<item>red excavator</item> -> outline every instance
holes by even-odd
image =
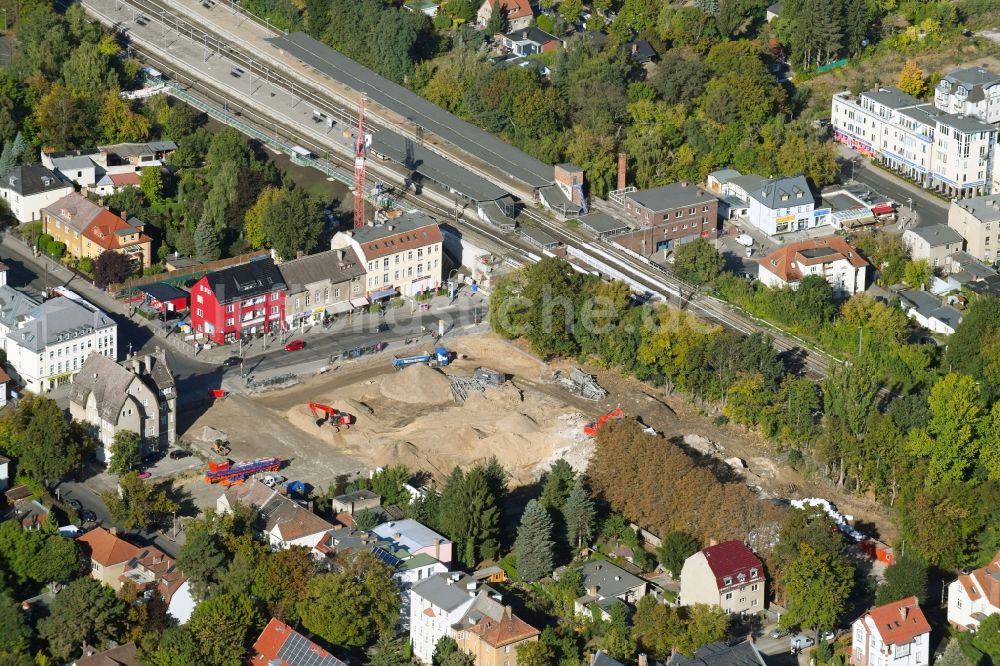
[[[308,403],[309,408],[316,419],[316,425],[320,427],[327,423],[331,424],[339,430],[341,428],[349,428],[354,422],[354,416],[330,406],[316,403]]]
[[[624,413],[621,408],[617,408],[600,417],[597,422],[592,422],[585,425],[583,429],[585,434],[592,437],[596,435],[598,430],[606,421],[620,419],[624,418]]]

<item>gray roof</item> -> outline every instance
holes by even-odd
[[[452,611],[470,600],[470,592],[477,593],[482,590],[492,592],[491,588],[483,585],[467,574],[458,572],[448,572],[435,574],[414,585],[411,589],[412,594],[428,601],[435,606],[448,611]]]
[[[598,596],[604,598],[617,597],[638,586],[644,585],[645,581],[610,562],[600,560],[588,562],[581,566],[579,570],[583,577],[584,587],[588,589],[596,586],[598,590]]]
[[[408,550],[412,551],[433,546],[437,543],[448,543],[446,538],[413,519],[405,519],[400,521],[386,522],[374,528],[372,532],[383,538],[392,540]]]
[[[54,168],[62,172],[69,171],[73,171],[94,168],[97,166],[89,156],[83,155],[73,155],[75,156],[57,157],[52,158],[52,163]]]
[[[727,182],[742,189],[749,194],[752,191],[760,188],[766,181],[766,179],[756,174],[749,174],[745,175],[737,175],[736,177],[730,178]]]
[[[868,90],[861,93],[862,97],[867,97],[883,105],[893,109],[897,109],[920,105],[922,102],[918,99],[901,91],[900,89],[893,86],[881,86],[876,90]]]
[[[290,290],[297,286],[305,286],[329,279],[333,283],[347,281],[365,274],[365,268],[352,247],[348,247],[342,250],[330,250],[307,256],[280,264],[278,268]],[[343,252],[343,260],[339,255]]]
[[[520,234],[530,243],[542,249],[550,249],[558,246],[561,242],[536,225],[522,225],[519,229]]]
[[[749,193],[751,197],[770,209],[786,208],[792,206],[814,203],[814,199],[804,175],[793,176],[764,182],[760,188]],[[786,196],[788,200],[783,200]]]
[[[590,666],[623,666],[623,664],[610,656],[602,650],[598,650],[593,656],[590,662]]]
[[[373,151],[383,155],[409,169],[416,172],[429,179],[463,195],[474,201],[488,201],[498,199],[508,194],[506,190],[479,176],[415,142],[387,129],[381,129],[372,135],[371,147]]]
[[[431,225],[437,225],[436,221],[428,215],[420,211],[413,211],[404,214],[389,223],[362,227],[353,231],[352,238],[361,244],[377,240],[402,233],[419,229]]]
[[[1000,75],[995,74],[981,67],[954,68],[943,77],[950,82],[964,84],[967,86],[987,86],[1000,83]]]
[[[967,211],[981,223],[987,223],[1000,221],[1000,194],[991,194],[955,201],[956,205]]]
[[[86,229],[104,209],[77,192],[73,191],[69,193],[43,209],[61,220],[79,233],[83,233]]]
[[[69,340],[79,335],[116,326],[115,322],[106,314],[100,310],[64,296],[60,296],[42,303],[29,314],[30,319],[19,328],[10,332],[7,337],[19,345],[35,352],[43,351],[46,346]]]
[[[8,285],[3,285],[0,289],[0,323],[9,330],[14,330],[28,317],[33,310],[39,306],[40,302],[20,291],[13,288]]]
[[[205,278],[220,304],[247,298],[272,291],[277,291],[287,289],[282,276],[269,255],[245,263],[227,267],[206,275]]]
[[[71,402],[85,406],[89,396],[93,394],[98,412],[104,421],[117,422],[116,416],[121,410],[127,397],[127,390],[135,378],[134,374],[111,359],[96,352],[92,352],[83,363],[71,386],[70,393]]]
[[[152,141],[147,144],[150,149],[154,151],[161,152],[172,151],[177,149],[177,144],[171,140],[166,140],[162,141]]]
[[[690,205],[710,202],[715,199],[714,195],[707,192],[696,185],[685,182],[678,182],[655,188],[633,192],[626,195],[626,199],[632,200],[645,208],[655,211],[663,211]]]
[[[899,292],[900,298],[902,299],[923,316],[928,316],[933,311],[941,307],[942,303],[940,299],[926,291],[913,289],[904,289]]]
[[[924,226],[909,229],[908,232],[913,233],[934,247],[940,246],[956,242],[961,242],[965,239],[955,230],[948,226],[941,224],[932,224]]]
[[[971,116],[952,114],[939,111],[936,120],[941,124],[965,133],[978,132],[995,132],[996,128],[992,125]]]
[[[22,196],[29,196],[44,192],[72,187],[55,173],[41,164],[16,166],[0,179],[0,187],[10,190]]]
[[[738,170],[730,168],[715,170],[707,175],[713,177],[721,183],[726,183],[733,179],[742,175]]]
[[[926,316],[937,320],[948,325],[952,328],[956,328],[961,323],[963,315],[960,311],[949,305],[943,305],[928,313]]]
[[[948,276],[961,281],[984,279],[997,274],[996,271],[982,263],[980,260],[967,252],[963,250],[954,252],[948,256],[949,262],[957,264],[961,268],[957,271],[952,271]]]
[[[322,73],[356,91],[365,91],[372,102],[388,108],[428,131],[533,188],[551,182],[555,179],[551,167],[477,127],[458,118],[409,90],[377,74],[333,49],[301,32],[297,32],[267,40]]]
[[[898,110],[900,114],[932,128],[936,127],[937,118],[932,111],[936,111],[939,115],[941,110],[937,110],[932,105],[926,104],[922,104],[917,106],[902,109]]]
[[[621,232],[630,228],[626,222],[617,219],[605,213],[598,212],[594,212],[578,218],[579,223],[599,235],[610,234]]]
[[[667,662],[667,666],[765,666],[765,662],[752,641],[746,640],[735,644],[728,644],[720,642],[712,643],[697,650],[694,656],[690,658],[678,653],[672,656]]]
[[[767,12],[777,15],[779,15],[781,10],[781,1],[774,3],[767,7]]]
[[[553,41],[561,41],[557,37],[546,32],[536,27],[532,27],[524,28],[504,35],[504,38],[514,42],[530,41],[540,45],[543,45]]]
[[[363,489],[339,495],[333,498],[335,501],[343,503],[349,503],[362,500],[368,500],[378,498],[380,496],[370,490]]]

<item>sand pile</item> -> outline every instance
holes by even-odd
[[[527,415],[514,412],[500,419],[496,424],[498,432],[506,432],[521,435],[527,435],[538,432],[538,424],[531,418]]]
[[[412,404],[440,404],[453,401],[450,381],[443,373],[438,370],[422,364],[415,364],[393,374],[383,377],[379,387],[383,396],[394,401]]]

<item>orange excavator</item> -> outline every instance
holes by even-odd
[[[608,420],[615,420],[624,418],[624,413],[621,408],[617,408],[600,417],[597,421],[586,424],[583,429],[585,434],[592,437],[596,435],[599,428]]]
[[[336,427],[339,432],[339,428],[348,428],[353,424],[355,420],[354,416],[330,406],[316,403],[308,403],[308,406],[316,420],[316,425],[320,427],[328,423]]]

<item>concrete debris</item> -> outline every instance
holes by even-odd
[[[589,374],[578,368],[573,368],[568,376],[557,370],[553,375],[553,381],[562,385],[573,394],[589,400],[597,401],[602,399],[607,396],[608,392],[598,384],[594,376]]]

